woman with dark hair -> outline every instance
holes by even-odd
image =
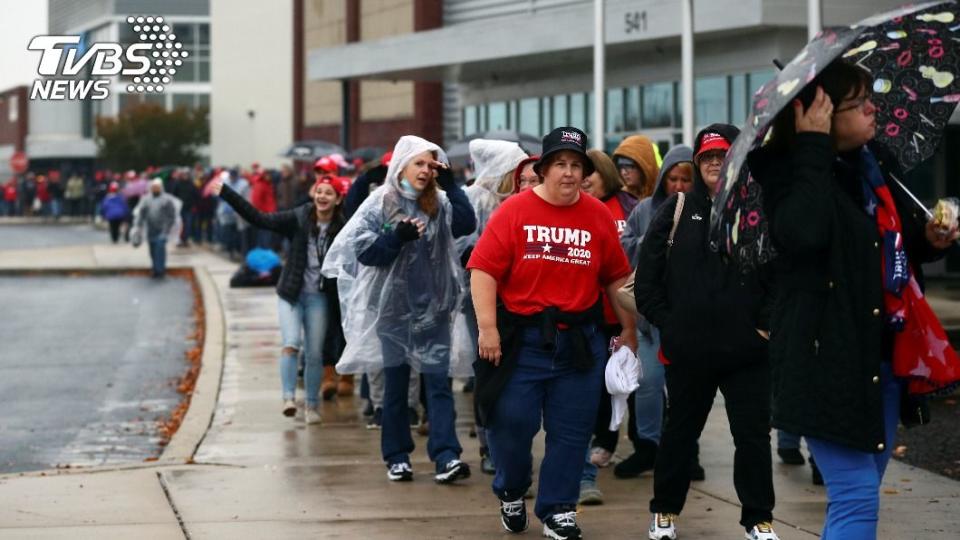
[[[534,168],[543,179],[543,184],[506,200],[493,214],[466,267],[471,270],[471,290],[478,323],[480,360],[476,365],[476,400],[480,420],[486,428],[496,467],[493,490],[500,501],[501,524],[507,531],[520,533],[528,526],[524,495],[532,482],[532,443],[542,424],[546,434],[546,447],[539,478],[535,512],[543,524],[543,535],[558,540],[582,538],[576,519],[579,482],[597,413],[606,360],[606,343],[601,330],[600,291],[615,294],[631,272],[610,213],[597,199],[581,193],[581,180],[595,168],[586,153],[587,136],[575,127],[560,127],[543,138],[543,154]],[[635,351],[636,341],[632,318],[615,305],[624,328],[622,343]]]
[[[319,391],[321,383],[324,345],[329,325],[339,321],[331,321],[337,299],[336,281],[322,276],[320,271],[329,247],[345,224],[339,207],[348,187],[340,179],[327,175],[317,175],[317,179],[310,191],[311,201],[291,209],[267,213],[258,210],[242,196],[224,183],[222,176],[212,180],[210,192],[219,196],[244,219],[259,228],[276,232],[290,239],[290,249],[277,286],[279,319],[282,339],[280,366],[284,415],[290,417],[296,415],[295,391],[297,383],[298,353],[302,347],[305,353],[305,403],[304,418],[307,424],[318,424],[322,421],[319,412]]]
[[[456,412],[448,377],[451,367],[452,322],[463,296],[461,264],[453,240],[476,229],[476,218],[466,195],[453,179],[440,146],[416,136],[402,136],[394,148],[384,183],[366,198],[332,246],[322,272],[338,279],[347,345],[336,370],[341,373],[358,373],[382,369],[384,380],[382,412],[381,449],[389,481],[409,481],[414,479],[409,457],[415,446],[410,433],[410,419],[407,404],[411,370],[421,372],[426,393],[429,424],[428,455],[435,465],[434,481],[444,485],[470,476],[470,467],[459,459],[462,451],[455,429]]]
[[[771,526],[774,503],[770,441],[770,370],[765,339],[767,292],[758,274],[745,274],[710,247],[709,219],[724,157],[740,130],[729,124],[712,124],[697,134],[693,150],[695,167],[693,189],[690,193],[677,193],[661,204],[647,229],[639,253],[634,290],[638,312],[660,331],[660,355],[664,361],[668,408],[654,467],[654,494],[649,506],[653,517],[648,533],[650,540],[676,539],[676,519],[684,507],[698,454],[697,443],[719,389],[723,396],[734,444],[734,484],[742,506],[740,522],[749,540],[778,540]]]
[[[913,423],[918,419],[904,415],[917,407],[900,407],[904,384],[894,375],[892,364],[901,357],[922,358],[927,345],[914,343],[904,326],[921,327],[921,335],[937,323],[913,308],[927,307],[921,291],[923,276],[921,264],[941,257],[957,236],[955,223],[942,235],[893,179],[903,178],[896,158],[876,140],[876,108],[870,99],[871,79],[865,71],[844,61],[834,61],[803,90],[795,102],[776,117],[770,142],[748,156],[749,169],[763,188],[765,208],[778,257],[775,261],[777,296],[771,319],[771,358],[773,369],[773,426],[805,437],[826,484],[828,503],[822,539],[876,539],[879,508],[879,488],[892,450],[898,422]]]

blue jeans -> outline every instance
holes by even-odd
[[[637,355],[642,368],[643,376],[640,380],[640,386],[634,391],[634,402],[633,420],[636,424],[638,437],[659,444],[662,427],[665,382],[664,367],[659,361],[657,354],[659,347],[659,332],[653,327],[651,336],[639,335]],[[598,472],[598,467],[590,462],[590,453],[588,448],[581,482],[595,485]]]
[[[322,360],[323,346],[327,331],[329,316],[327,294],[322,292],[316,293],[302,292],[297,302],[293,304],[282,298],[277,299],[283,351],[281,355],[280,369],[283,399],[294,399],[297,380],[297,353],[303,346],[305,362],[304,379],[306,396],[305,400],[307,407],[316,407],[319,402],[318,395],[322,377]],[[295,350],[292,354],[287,354],[286,349]]]
[[[383,458],[388,466],[398,463],[410,463],[409,454],[416,448],[411,435],[408,412],[408,391],[410,380],[410,364],[404,363],[384,368],[384,394],[382,407],[381,436],[381,449]],[[427,400],[427,412],[429,424],[429,432],[427,448],[428,456],[435,464],[437,472],[441,472],[446,464],[461,455],[462,449],[455,431],[456,415],[453,396],[447,370],[433,370],[421,373]],[[380,338],[384,358],[396,359],[408,357],[409,352],[397,344],[395,340]],[[431,336],[415,336],[414,341],[429,339],[448,344],[451,338],[449,325],[439,325]],[[415,343],[416,348],[422,349],[424,344]],[[444,364],[449,365],[449,356]]]
[[[498,399],[494,413],[487,426],[487,437],[498,468],[491,487],[500,500],[511,501],[521,498],[532,483],[532,442],[542,423],[546,434],[545,454],[541,464],[535,513],[541,520],[559,512],[571,511],[576,507],[584,462],[595,423],[604,376],[606,345],[598,328],[586,326],[589,346],[594,358],[593,368],[585,371],[577,370],[573,364],[570,331],[559,330],[556,345],[553,351],[541,349],[539,329],[528,328],[523,330],[521,348],[517,355],[514,371]]]
[[[876,538],[879,509],[879,492],[883,476],[892,452],[899,417],[900,383],[892,374],[892,366],[888,363],[883,363],[880,372],[880,382],[882,391],[885,438],[885,450],[880,453],[871,453],[855,450],[845,446],[807,436],[807,443],[823,476],[826,485],[828,506],[821,538],[825,540],[848,539],[868,540]]]
[[[782,430],[777,430],[777,449],[800,449],[801,436]]]
[[[155,277],[163,276],[165,274],[166,252],[166,237],[163,236],[150,239],[148,241],[149,250],[152,263],[152,272]]]
[[[660,346],[659,333],[656,328],[651,327],[651,336],[639,335],[637,355],[644,375],[639,381],[640,385],[635,392],[635,408],[633,412],[639,438],[649,440],[659,444],[661,436],[664,404],[665,374],[664,366],[659,362],[658,353]]]

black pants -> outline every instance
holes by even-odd
[[[109,226],[110,238],[114,244],[118,243],[120,236],[120,228],[124,221],[125,220],[111,220],[108,222]]]
[[[770,435],[770,371],[768,362],[764,359],[734,368],[720,369],[712,367],[706,362],[695,362],[693,366],[666,365],[666,382],[669,398],[667,416],[657,457],[654,475],[654,496],[650,503],[650,512],[679,514],[684,506],[690,482],[690,463],[697,450],[696,444],[703,429],[718,389],[723,395],[735,447],[734,462],[734,485],[742,506],[740,523],[748,530],[758,523],[771,520],[775,499],[773,488]]]

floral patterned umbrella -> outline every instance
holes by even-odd
[[[944,129],[960,98],[960,6],[953,0],[941,0],[909,6],[871,17],[849,27],[824,30],[770,81],[756,92],[751,113],[743,130],[726,157],[712,215],[714,245],[734,258],[746,271],[775,257],[762,207],[762,191],[745,166],[747,154],[762,144],[776,115],[789,104],[811,80],[832,61],[841,57],[867,70],[874,77],[871,100],[876,106],[877,138],[897,156],[905,172],[934,154]]]

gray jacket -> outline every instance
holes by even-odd
[[[150,193],[143,196],[138,206],[137,224],[141,230],[145,230],[147,239],[152,240],[167,237],[174,226],[176,222],[178,211],[176,198],[162,191],[157,197]]]
[[[623,247],[634,270],[638,263],[641,243],[654,215],[662,203],[667,199],[664,178],[675,165],[684,162],[692,162],[692,150],[689,146],[680,145],[671,149],[664,157],[658,178],[652,196],[641,201],[627,218],[626,225],[620,240]]]

